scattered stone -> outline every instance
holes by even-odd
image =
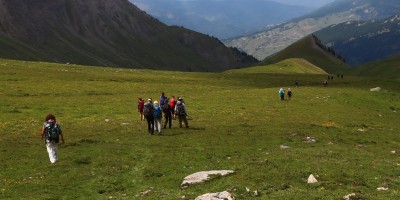
[[[189,200],[189,198],[185,195],[184,195],[180,198],[183,200]]]
[[[249,192],[250,192],[250,189],[247,187],[245,187],[246,191]]]
[[[110,120],[109,119],[105,119],[105,122],[109,122]]]
[[[122,126],[131,124],[129,123],[121,123]]]
[[[254,196],[259,196],[259,191],[257,190],[254,191]]]
[[[362,128],[356,130],[359,132],[364,132],[366,131]]]
[[[316,178],[315,178],[313,174],[311,174],[308,178],[307,183],[312,184],[313,183],[317,183],[318,182]]]
[[[283,150],[291,148],[291,147],[284,145],[280,145],[280,149]]]
[[[395,151],[391,151],[392,154],[395,154],[397,152]]]
[[[376,189],[379,191],[385,191],[389,189],[384,187],[380,187]]]
[[[141,195],[142,197],[147,195],[147,194],[151,192],[151,190],[148,190],[141,192]]]
[[[215,193],[208,193],[195,198],[195,200],[235,200],[235,199],[229,192],[225,191],[221,192]]]
[[[343,200],[348,200],[357,199],[357,197],[355,193],[350,193],[352,194],[345,195],[343,198]]]
[[[232,170],[214,170],[212,171],[207,171],[197,172],[188,176],[186,176],[181,184],[181,188],[190,186],[189,185],[203,182],[209,180],[209,175],[217,175],[224,176],[235,172]]]
[[[316,141],[317,140],[313,137],[308,137],[308,136],[304,138],[304,142],[309,143],[315,143]]]
[[[380,92],[381,90],[381,88],[379,87],[375,87],[377,88],[371,88],[370,91],[373,92]]]

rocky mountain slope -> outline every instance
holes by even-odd
[[[227,69],[250,65],[257,61],[253,58],[232,48],[225,47],[223,43],[216,39],[181,27],[169,27],[143,12],[127,0],[0,0],[0,57],[14,59],[48,61],[64,63],[69,63],[136,68],[143,68],[190,71],[222,71]]]
[[[290,19],[304,15],[312,10],[310,7],[287,5],[268,0],[215,0],[193,0],[189,1],[175,0],[129,0],[140,8],[168,25],[174,25],[183,26],[196,31],[214,36],[221,39],[225,39],[240,36],[262,30],[268,26],[284,22]]]
[[[376,20],[352,22],[343,23],[338,25],[333,25],[327,28],[321,30],[315,33],[321,40],[324,44],[330,47],[345,58],[348,64],[355,66],[373,61],[380,60],[392,55],[400,53],[400,14],[399,14],[383,20]]]
[[[279,51],[307,35],[332,25],[350,21],[354,21],[376,19],[382,19],[393,15],[400,12],[400,1],[396,0],[387,0],[383,1],[371,0],[339,0],[327,5],[316,11],[305,16],[255,34],[223,41],[228,46],[236,47],[247,53],[252,55],[259,59],[262,59]]]

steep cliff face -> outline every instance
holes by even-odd
[[[226,69],[244,66],[254,63],[255,59],[234,49],[227,48],[220,42],[215,39],[183,28],[167,26],[143,12],[126,0],[0,0],[0,44],[10,47],[10,52],[0,51],[0,56],[7,58],[77,63],[78,64],[101,65],[124,67],[198,71],[221,71]],[[30,51],[29,56],[23,53],[26,49]]]

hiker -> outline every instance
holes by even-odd
[[[184,123],[186,128],[189,128],[188,122],[186,117],[187,115],[187,113],[186,108],[184,103],[183,98],[179,97],[175,107],[175,116],[178,116],[179,122],[179,128],[182,128],[182,120]]]
[[[160,105],[161,107],[165,104],[164,103],[167,98],[164,93],[165,92],[162,92],[160,98]]]
[[[168,123],[168,126],[171,130],[172,122],[172,110],[169,104],[169,102],[168,97],[165,101],[163,107],[162,105],[162,110],[164,114],[164,118],[165,120],[164,125],[164,129],[166,129]]]
[[[330,75],[328,75],[327,78],[327,80],[330,80]]]
[[[41,134],[42,139],[44,139],[47,149],[49,155],[50,163],[54,163],[58,161],[58,148],[59,138],[61,137],[62,144],[63,143],[65,143],[61,128],[59,124],[58,125],[55,116],[51,114],[49,114],[45,117],[45,121],[42,128],[42,136]]]
[[[331,75],[331,80],[335,79],[334,78],[334,75]]]
[[[162,111],[160,106],[159,105],[158,101],[154,101],[154,122],[155,130],[158,131],[158,134],[161,134],[161,129],[162,115]]]
[[[299,83],[297,79],[295,82],[295,86],[298,87],[299,85]]]
[[[281,100],[285,100],[284,99],[285,92],[283,88],[280,88],[279,93]]]
[[[176,101],[175,96],[171,96],[173,97],[169,100],[169,103],[171,110],[173,116],[174,114],[176,103]]]
[[[154,131],[154,108],[152,103],[152,99],[150,97],[147,102],[144,105],[144,115],[147,121],[148,125],[148,130],[149,134],[153,135]]]
[[[143,111],[144,107],[144,100],[143,102],[142,98],[138,98],[138,111],[140,114],[140,120],[143,121],[144,119]]]
[[[323,84],[325,86],[323,87],[327,87],[328,83],[328,80],[325,80]]]
[[[291,88],[288,88],[288,93],[287,91],[288,99],[289,100],[291,100],[292,95],[292,91]]]
[[[343,74],[341,74],[341,79],[343,79]]]

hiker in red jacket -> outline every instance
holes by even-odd
[[[143,111],[144,107],[144,100],[143,102],[142,98],[137,98],[139,99],[138,102],[138,111],[140,114],[140,120],[143,121],[144,119]]]
[[[175,98],[175,96],[171,96],[173,97],[169,100],[169,103],[172,113],[173,116],[175,112],[176,101],[177,102]]]

